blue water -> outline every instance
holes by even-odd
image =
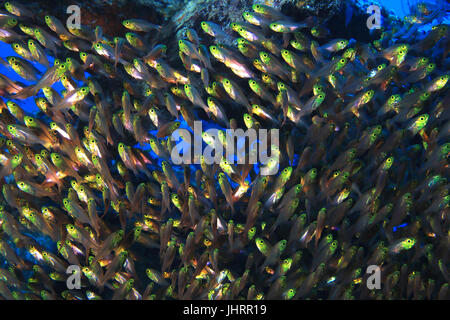
[[[407,5],[407,1],[405,0],[380,0],[378,1],[386,10],[394,12],[396,16],[401,17],[403,17],[409,14],[409,9]]]
[[[387,10],[393,12],[397,17],[402,18],[410,14],[410,10],[408,4],[413,5],[421,2],[432,3],[439,3],[442,7],[446,0],[430,0],[426,1],[420,0],[378,0],[373,3],[378,3]],[[449,23],[450,19],[448,14],[443,21],[445,23]],[[431,26],[437,22],[433,22],[435,23],[426,26],[425,30],[431,29]],[[448,2],[447,5],[448,7]]]

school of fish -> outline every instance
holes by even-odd
[[[423,34],[417,28],[435,18],[434,8],[422,4],[399,27],[381,32],[381,37],[371,43],[332,37],[332,33],[313,16],[300,21],[264,4],[254,4],[241,20],[230,24],[232,33],[212,21],[202,21],[196,30],[188,29],[176,48],[169,48],[159,40],[170,28],[138,19],[123,20],[124,36],[110,37],[99,27],[82,26],[78,29],[68,29],[58,17],[37,18],[26,6],[8,0],[0,12],[0,40],[10,45],[17,56],[2,57],[1,63],[32,84],[27,86],[0,73],[0,175],[2,192],[0,198],[0,299],[66,299],[70,300],[133,299],[448,299],[450,237],[448,179],[450,154],[449,25],[439,23]],[[231,163],[225,159],[210,166],[202,156],[199,165],[173,164],[171,134],[184,123],[191,129],[195,120],[216,123],[224,129],[280,128],[280,146],[271,148],[281,156],[277,175],[262,176],[256,165]],[[81,289],[69,289],[66,282],[69,265],[81,267]],[[366,284],[371,274],[365,272],[373,264],[381,270],[381,289],[372,291]],[[40,113],[30,114],[21,107],[22,100],[33,97]],[[66,89],[60,93],[53,87],[59,83]],[[211,137],[203,134],[204,143],[211,143]],[[36,64],[46,68],[42,74]]]

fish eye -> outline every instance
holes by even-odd
[[[345,59],[341,59],[340,61],[341,63],[345,63]]]
[[[403,50],[400,50],[399,53],[400,55],[403,54]]]
[[[321,94],[317,97],[319,97],[319,99],[323,99],[325,97]]]

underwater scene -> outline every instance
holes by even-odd
[[[449,162],[450,158],[449,21],[450,5],[444,0],[353,1],[349,0],[84,0],[0,1],[0,300],[450,300]]]

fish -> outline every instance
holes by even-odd
[[[295,10],[271,1],[242,4],[237,16],[225,14],[235,7],[197,10],[205,4],[192,4],[196,15],[186,23],[184,14],[161,15],[161,21],[137,11],[127,20],[125,7],[120,22],[110,16],[113,5],[94,3],[88,8],[107,7],[97,19],[95,9],[83,18],[79,29],[64,25],[65,17],[43,3],[41,16],[32,3],[6,1],[0,15],[0,40],[14,51],[13,56],[2,55],[0,63],[14,72],[0,75],[0,265],[0,299],[130,300],[163,299],[229,300],[262,299],[445,299],[448,295],[448,205],[449,118],[446,112],[448,101],[448,27],[442,19],[445,11],[424,3],[411,8],[411,15],[404,20],[385,16],[381,32],[370,31],[371,40],[356,32],[342,33],[324,13],[315,12],[302,1],[295,2]],[[241,131],[249,137],[255,132],[257,138],[243,163],[221,152],[232,146],[228,137]],[[358,6],[346,2],[336,10],[349,30],[356,29],[356,22],[364,20]],[[363,286],[368,265],[380,266],[384,281],[382,290],[368,291]],[[81,266],[82,289],[72,290],[62,286],[68,265]],[[236,150],[246,151],[248,138],[236,140]],[[205,130],[193,139],[199,120]],[[175,150],[180,150],[181,164],[172,157]],[[225,20],[213,18],[215,12],[224,13]],[[209,150],[213,159],[195,149]],[[28,97],[36,110],[28,109]],[[278,130],[278,135],[261,135]],[[256,154],[256,164],[248,161]]]
[[[128,29],[135,31],[146,32],[148,32],[152,30],[157,30],[158,32],[161,28],[161,26],[157,25],[145,20],[141,19],[127,19],[122,22],[123,26]]]

